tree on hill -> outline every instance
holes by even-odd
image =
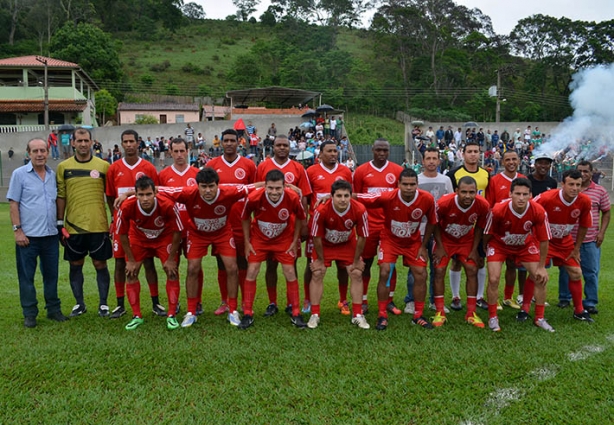
[[[248,20],[250,15],[256,11],[256,7],[260,2],[260,0],[232,0],[233,4],[238,8],[238,14],[244,22]]]

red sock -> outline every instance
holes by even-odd
[[[493,318],[497,317],[497,308],[498,304],[496,303],[492,304],[488,304],[488,306],[489,318]]]
[[[310,286],[309,282],[305,281],[304,284],[304,300],[308,302],[310,301]],[[315,312],[314,314],[316,314]]]
[[[228,300],[228,304],[229,310],[231,313],[237,310],[238,302],[237,297],[231,298],[233,297],[229,297]]]
[[[367,304],[367,300],[368,290],[371,276],[362,276],[363,290],[363,303],[366,304]]]
[[[175,316],[177,306],[180,292],[180,285],[179,280],[167,280],[166,285],[166,289],[169,306],[167,311],[168,316]]]
[[[276,286],[270,287],[272,286],[268,286],[266,287],[267,291],[269,300],[269,303],[272,303],[277,304],[277,288]]]
[[[416,319],[422,317],[424,309],[425,302],[424,301],[420,302],[419,301],[415,301],[415,312],[413,317]]]
[[[198,302],[199,302],[199,299],[196,297],[192,298],[188,297],[188,306],[187,308],[189,313],[195,315]]]
[[[510,299],[513,297],[514,287],[515,289],[515,284],[511,284],[513,285],[505,285],[504,290],[504,298],[505,300]]]
[[[378,308],[379,312],[378,313],[378,317],[383,317],[387,318],[388,317],[387,310],[387,306],[388,302],[387,300],[383,301],[379,301],[378,299]]]
[[[362,314],[362,303],[352,303],[352,307],[353,317],[355,317]]]
[[[441,296],[435,296],[434,299],[436,310],[437,312],[443,314],[441,315],[445,315],[444,306],[444,297],[443,295]]]
[[[342,304],[343,303],[347,301],[347,298],[348,284],[343,284],[339,283],[338,287],[339,293],[339,300]]]
[[[148,285],[151,297],[154,297],[159,296],[158,286],[158,282],[153,282],[155,283],[148,283]]]
[[[204,276],[202,268],[199,270],[198,277],[198,293],[197,297],[200,303],[202,303],[202,294],[203,288]]]
[[[117,298],[124,297],[125,295],[125,282],[121,282],[115,281],[114,283],[116,292],[116,296]]]
[[[247,270],[238,269],[238,280],[239,290],[241,291],[241,295],[243,293],[245,280],[246,280],[247,272]]]
[[[132,283],[127,285],[126,289],[129,303],[133,312],[133,316],[142,317],[140,306],[140,282]]]
[[[253,316],[253,306],[256,290],[256,280],[250,280],[246,279],[244,287],[243,298],[243,302],[244,314]]]
[[[320,316],[320,305],[313,305],[312,304],[311,309],[312,314]]]
[[[296,278],[295,280],[287,282],[287,297],[290,305],[292,305],[292,316],[296,316],[300,314],[299,297],[299,290],[298,281]],[[277,288],[272,288],[275,289]]]
[[[228,297],[227,284],[227,272],[224,270],[218,269],[218,282],[221,299],[222,302],[227,302]]]
[[[390,278],[389,296],[388,303],[394,302],[393,301],[394,293],[396,289],[397,279],[397,273],[396,268],[392,271],[391,280]]]
[[[466,317],[469,317],[473,315],[473,314],[476,310],[476,301],[477,301],[475,296],[467,296],[467,312]]]
[[[535,309],[535,322],[536,320],[544,318],[545,305],[543,304],[540,305],[536,304]]]
[[[582,300],[582,284],[581,280],[569,280],[569,290],[571,294],[573,302],[574,308],[574,313],[578,314],[584,311]]]
[[[535,286],[535,282],[528,276],[524,284],[523,295],[523,303],[522,310],[529,313],[531,309],[531,305],[534,294]]]

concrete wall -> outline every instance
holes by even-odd
[[[154,111],[148,110],[135,111],[131,110],[129,111],[119,111],[119,118],[122,125],[126,125],[133,124],[135,121],[137,116],[148,115],[155,117],[160,123],[162,115],[166,116],[167,123],[177,123],[177,116],[182,116],[182,124],[189,122],[194,122],[199,120],[199,111],[179,111],[157,110]]]

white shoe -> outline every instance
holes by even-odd
[[[407,301],[404,311],[404,313],[413,315],[415,312],[415,303],[412,301],[408,302]]]
[[[436,311],[436,307],[434,303],[429,303],[429,309],[433,311]],[[444,308],[444,312],[449,315],[450,311],[445,305]]]
[[[352,320],[352,324],[356,324],[359,328],[363,329],[367,329],[371,328],[363,314],[357,314]]]
[[[192,313],[188,312],[185,316],[180,326],[184,328],[192,326],[197,320],[197,316],[193,315]]]
[[[488,322],[489,326],[489,327],[492,331],[497,332],[501,331],[501,329],[499,325],[499,322],[498,317],[492,317],[494,318],[490,318]]]
[[[547,331],[551,332],[555,332],[555,329],[544,319],[546,318],[541,318],[539,319],[538,319],[534,322],[535,326],[539,327]]]
[[[319,315],[315,314],[312,314],[307,324],[307,326],[311,329],[315,329],[318,327],[320,320]]]
[[[521,307],[523,303],[523,295],[521,294],[522,295],[518,295],[516,299],[518,305],[519,304]]]
[[[240,324],[241,320],[239,313],[236,310],[228,314],[228,320],[230,324],[234,326],[238,326]]]

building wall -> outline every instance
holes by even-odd
[[[133,124],[135,121],[138,115],[150,115],[155,117],[161,123],[161,115],[166,115],[166,120],[167,124],[172,124],[177,123],[177,115],[183,115],[183,123],[194,122],[199,122],[199,115],[198,111],[164,111],[160,110],[158,111],[120,111],[119,113],[120,117],[119,122],[123,125]]]

